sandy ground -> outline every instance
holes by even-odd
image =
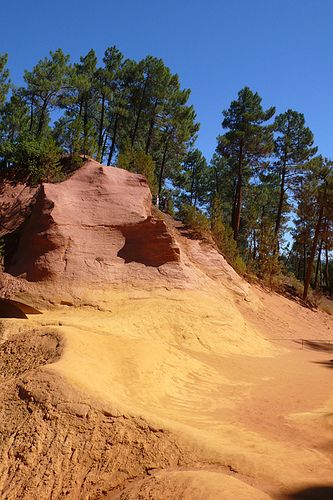
[[[219,287],[213,283],[210,290],[121,290],[104,292],[104,310],[85,307],[60,306],[39,316],[31,316],[29,320],[34,328],[51,327],[64,339],[65,347],[62,357],[47,368],[59,375],[78,391],[107,402],[120,414],[140,417],[158,428],[167,429],[195,444],[205,463],[224,468],[222,480],[228,470],[233,477],[275,498],[303,489],[333,486],[332,441],[333,422],[332,355],[322,341],[332,338],[332,318],[323,313],[314,312],[273,293],[268,293],[258,288],[253,289],[262,305],[219,292]],[[204,468],[208,474],[201,496],[197,485],[197,496],[179,496],[179,498],[205,498],[207,483],[221,482],[221,474]],[[144,496],[138,498],[159,498],[157,485],[168,480],[154,475],[145,491],[154,485],[155,497]],[[233,490],[232,496],[219,496],[213,491],[211,498],[247,498]],[[135,498],[134,494],[118,498]],[[257,491],[251,498],[260,498]]]
[[[110,483],[101,496],[88,494],[93,482],[78,494],[71,482],[67,483],[67,493],[52,494],[52,498],[166,499],[252,499],[333,498],[333,351],[327,341],[333,340],[333,318],[324,313],[310,310],[293,301],[257,287],[242,295],[239,290],[243,285],[231,286],[232,277],[213,279],[208,271],[200,286],[179,288],[168,285],[119,286],[102,290],[88,286],[83,293],[91,299],[75,306],[68,300],[44,310],[42,315],[29,315],[29,320],[3,320],[3,341],[15,334],[19,336],[28,327],[35,331],[51,330],[61,340],[62,350],[47,366],[39,370],[39,378],[50,376],[81,394],[74,407],[75,418],[87,418],[87,426],[97,440],[106,439],[105,450],[109,445],[105,433],[88,423],[92,421],[106,425],[109,418],[117,419],[117,436],[132,422],[131,439],[117,441],[117,446],[127,446],[126,453],[118,463],[116,489]],[[141,476],[135,471],[126,475],[123,463],[131,462],[130,453],[141,446],[147,452],[150,446],[150,462]],[[90,408],[92,399],[107,404],[111,410],[93,418]],[[78,424],[75,431],[68,431],[64,439],[65,444],[78,433],[83,435],[82,424]],[[22,393],[27,400],[34,380],[30,377],[23,384]],[[40,425],[48,437],[46,423],[53,408],[49,405],[48,413],[44,413]],[[54,436],[49,438],[51,444],[60,432],[59,424],[54,424]],[[138,421],[145,422],[144,436],[139,433]],[[201,272],[206,262],[197,251]],[[189,243],[194,261],[196,242]],[[43,396],[30,396],[30,406]],[[83,465],[87,454],[75,461]],[[102,470],[96,472],[94,482],[102,475]],[[43,490],[39,491],[39,498],[51,498],[43,495]],[[65,467],[59,463],[58,476]],[[173,461],[167,460],[168,453],[174,457]],[[7,494],[0,498],[16,498]],[[110,477],[108,468],[103,477]],[[28,494],[20,498],[34,498]]]

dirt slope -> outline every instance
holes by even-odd
[[[155,499],[250,499],[333,498],[332,428],[333,424],[332,355],[327,340],[332,338],[333,321],[330,316],[304,308],[295,302],[251,286],[236,275],[209,241],[191,240],[183,227],[166,217],[167,229],[179,251],[179,260],[152,267],[141,262],[122,262],[122,278],[104,284],[100,282],[83,283],[65,278],[29,283],[26,279],[3,276],[2,295],[35,308],[43,314],[25,314],[29,319],[5,318],[1,320],[0,401],[0,499]]]

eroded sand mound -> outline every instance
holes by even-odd
[[[77,188],[73,189],[76,199],[59,194],[61,185],[52,187],[46,198],[53,199],[54,206],[47,215],[54,222],[38,227],[47,240],[59,242],[39,257],[27,247],[26,273],[36,279],[34,268],[52,270],[43,281],[31,282],[4,274],[1,294],[25,306],[28,319],[6,318],[1,320],[0,473],[0,498],[7,499],[142,499],[289,499],[316,492],[332,493],[332,375],[330,346],[321,340],[331,338],[333,322],[329,316],[306,309],[282,297],[251,287],[232,270],[211,242],[188,239],[184,227],[165,216],[163,234],[153,230],[140,240],[140,224],[152,224],[149,193],[143,182],[143,199],[138,196],[128,224],[112,222],[107,232],[97,215],[96,223],[84,226],[79,212],[77,226],[69,228],[56,206],[74,205],[67,211],[75,215],[75,203],[83,210]],[[58,257],[65,232],[76,234],[66,248],[67,267],[60,267]],[[163,256],[162,248],[178,249],[176,260],[142,262],[153,254]],[[30,242],[27,232],[18,246],[16,265],[24,262],[23,241]],[[83,246],[85,230],[95,235],[94,241]],[[101,179],[110,174],[94,163]],[[139,189],[134,175],[132,189]],[[104,250],[103,262],[95,261]],[[156,244],[161,236],[166,246]],[[106,273],[106,281],[102,280],[101,270]]]

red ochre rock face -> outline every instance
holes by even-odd
[[[70,178],[59,184],[44,183],[40,188],[33,211],[22,232],[17,249],[10,261],[7,270],[11,275],[24,277],[29,281],[37,281],[52,278],[64,278],[77,279],[90,282],[119,277],[122,273],[121,268],[132,262],[154,267],[179,260],[179,249],[169,233],[163,220],[155,219],[151,216],[151,193],[144,176],[113,167],[107,167],[90,160]]]

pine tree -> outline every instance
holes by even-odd
[[[317,152],[317,148],[313,147],[313,135],[309,128],[305,126],[305,122],[304,115],[295,111],[289,109],[286,113],[282,113],[275,118],[274,125],[274,129],[277,135],[274,144],[274,155],[276,160],[272,169],[279,175],[280,181],[280,193],[278,209],[275,226],[275,233],[278,235],[280,229],[283,210],[283,206],[285,202],[287,189],[290,188],[293,182],[302,171],[308,160]]]
[[[6,65],[8,61],[8,55],[6,52],[4,55],[0,54],[0,108],[2,107],[6,99],[8,93],[11,87],[11,82],[9,76],[9,71],[7,67],[6,69]]]
[[[313,265],[319,237],[325,214],[331,219],[333,212],[333,162],[318,155],[314,160],[310,162],[308,168],[309,170],[306,176],[306,182],[308,190],[312,192],[312,199],[315,205],[315,220],[314,233],[310,256],[305,277],[304,285],[303,300],[307,300],[308,293]]]
[[[209,197],[208,193],[209,189],[209,174],[210,172],[206,160],[198,149],[191,149],[187,154],[182,165],[182,170],[174,175],[173,180],[173,185],[181,189],[183,202],[196,207],[199,205],[207,204]]]
[[[233,163],[237,162],[237,180],[235,197],[233,202],[232,223],[232,228],[234,232],[234,238],[237,242],[239,232],[242,203],[242,192],[244,180],[244,171],[249,168],[250,176],[255,168],[261,167],[268,155],[272,152],[273,146],[273,138],[271,128],[261,125],[270,119],[275,112],[275,108],[272,107],[265,111],[261,107],[261,99],[257,93],[254,94],[248,87],[244,87],[238,94],[238,99],[232,102],[228,110],[223,111],[224,119],[222,123],[222,127],[229,130],[223,135],[217,138],[218,142],[217,153],[226,158],[229,158]]]
[[[28,87],[22,92],[28,102],[30,102],[31,110],[31,119],[30,130],[33,131],[33,118],[37,117],[36,132],[36,137],[40,137],[42,133],[43,129],[49,118],[49,112],[60,106],[61,94],[71,87],[70,81],[72,68],[69,63],[70,56],[63,53],[61,49],[58,49],[54,52],[50,51],[50,58],[46,57],[35,66],[31,72],[25,70],[24,79]]]

